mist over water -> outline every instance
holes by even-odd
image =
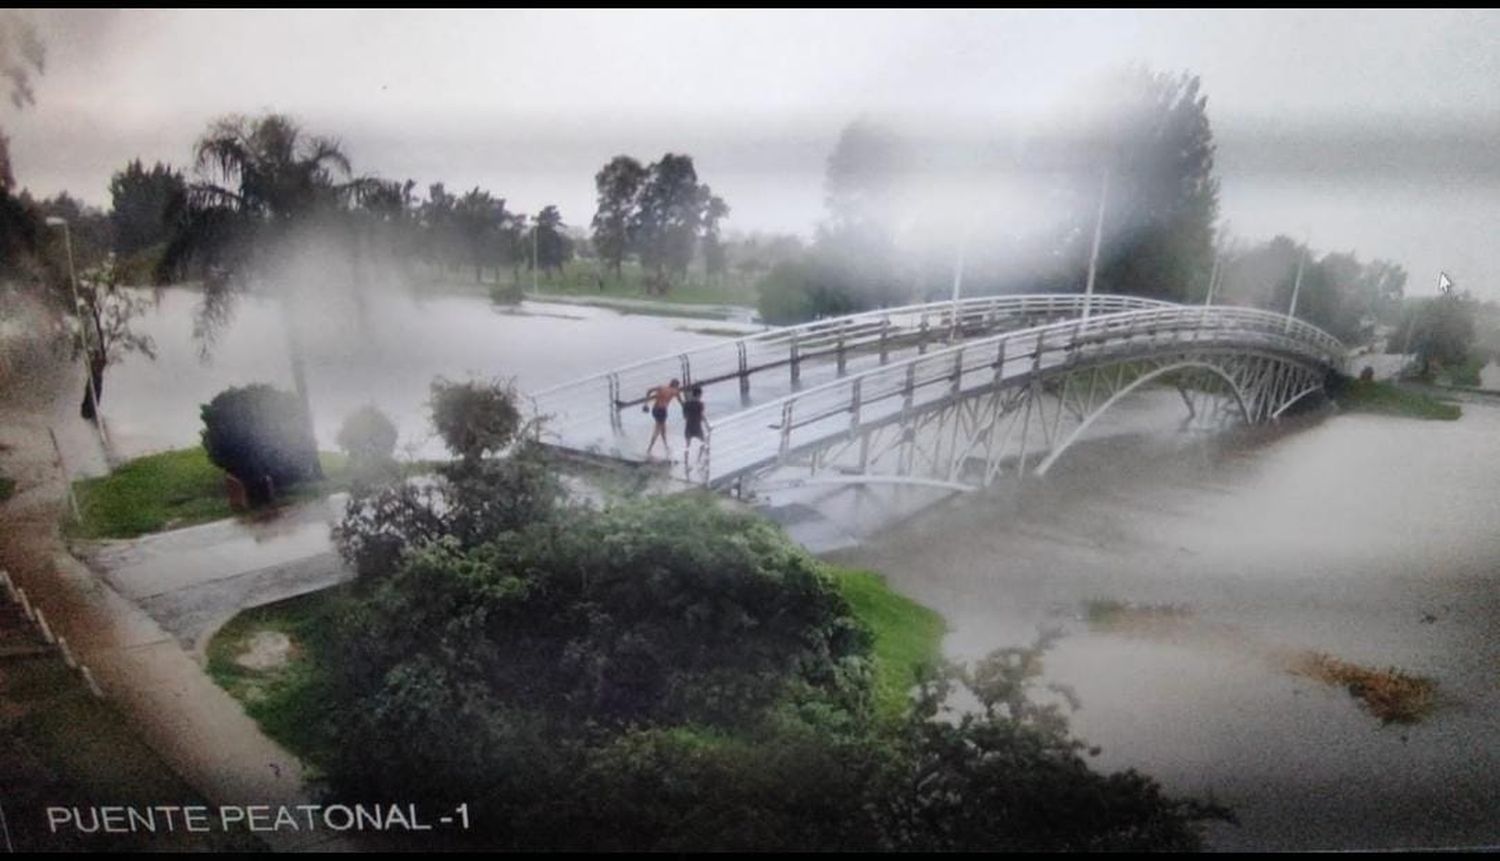
[[[368,402],[389,414],[399,430],[399,448],[414,444],[417,457],[446,456],[440,442],[432,435],[427,404],[430,383],[437,375],[460,381],[471,376],[513,378],[522,393],[560,383],[629,361],[714,342],[719,338],[684,331],[708,322],[629,315],[594,307],[527,302],[515,310],[478,297],[447,297],[419,300],[391,291],[359,305],[348,294],[293,301],[290,314],[281,300],[261,295],[236,296],[231,315],[203,361],[191,333],[201,293],[171,287],[161,292],[157,310],[141,322],[141,329],[154,337],[161,353],[155,362],[133,355],[108,371],[104,411],[117,456],[126,458],[163,449],[197,445],[201,424],[198,407],[226,388],[262,381],[286,390],[293,388],[285,325],[289,319],[299,328],[304,350],[315,432],[321,449],[336,450],[335,438],[344,417]]]

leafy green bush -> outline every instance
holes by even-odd
[[[799,260],[782,262],[776,265],[758,284],[759,298],[758,309],[763,320],[771,325],[786,325],[857,312],[870,306],[834,266],[816,257],[809,256]]]
[[[500,381],[456,383],[440,378],[432,382],[430,404],[434,426],[451,452],[467,461],[477,461],[485,455],[503,450],[514,439],[522,424],[522,417],[517,405],[518,398],[511,384]]]
[[[242,482],[252,503],[259,504],[270,500],[281,489],[303,481],[320,479],[322,474],[309,421],[297,396],[263,384],[227,389],[201,408],[201,416],[205,426],[201,434],[202,444],[214,464]]]
[[[575,509],[466,547],[450,536],[409,548],[395,574],[366,589],[341,615],[327,662],[331,752],[326,769],[335,798],[472,805],[475,829],[489,849],[693,850],[1121,850],[1198,848],[1200,821],[1229,816],[1222,808],[1166,797],[1156,782],[1132,771],[1107,775],[1091,771],[1059,705],[1036,702],[1046,643],[998,651],[971,668],[947,664],[921,673],[918,699],[894,720],[878,717],[871,633],[853,613],[829,569],[792,544],[774,525],[699,497],[634,502],[601,512]],[[977,707],[953,708],[959,687]]]
[[[394,455],[398,434],[394,423],[374,405],[366,405],[347,416],[336,437],[336,442],[348,456],[351,474],[357,482],[366,483],[394,478],[396,474]]]

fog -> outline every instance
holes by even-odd
[[[862,116],[892,117],[937,137],[1018,128],[1062,104],[1100,72],[1130,62],[1200,75],[1216,140],[1222,218],[1251,240],[1287,232],[1320,248],[1394,259],[1422,285],[1441,268],[1479,296],[1499,297],[1500,252],[1490,250],[1486,227],[1498,214],[1500,22],[1494,12],[443,12],[55,12],[35,13],[49,54],[46,72],[35,80],[37,105],[3,117],[19,182],[41,195],[65,190],[99,206],[107,202],[107,177],[132,157],[186,164],[192,142],[213,116],[272,109],[293,114],[313,132],[339,136],[360,171],[463,188],[482,185],[526,212],[555,202],[569,224],[586,224],[593,211],[592,174],[616,153],[651,160],[668,151],[691,153],[703,178],[734,208],[727,229],[809,233],[824,215],[823,168],[843,126]]]

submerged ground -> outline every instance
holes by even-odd
[[[941,507],[839,557],[889,573],[893,586],[945,615],[953,629],[945,645],[950,656],[967,657],[1032,637],[1040,626],[1068,632],[1048,658],[1048,680],[1071,686],[1083,702],[1073,721],[1080,735],[1103,748],[1101,768],[1135,767],[1160,779],[1173,791],[1218,799],[1237,810],[1242,825],[1212,829],[1212,846],[1221,849],[1333,849],[1495,845],[1500,839],[1500,740],[1500,626],[1500,408],[1474,403],[1457,423],[1339,414],[1283,435],[1242,440],[1216,453],[1137,441],[1083,450],[1060,471],[1022,495],[994,494]],[[1415,723],[1383,723],[1343,686],[1295,672],[1299,658],[1318,653],[1376,671],[1393,667],[1435,683],[1431,712]],[[1088,612],[1110,602],[1158,612],[1144,624],[1091,624]]]

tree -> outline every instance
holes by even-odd
[[[544,272],[551,270],[560,274],[564,264],[572,259],[574,251],[574,241],[565,233],[566,227],[556,206],[547,206],[535,217],[534,222],[537,264]]]
[[[456,202],[452,209],[452,221],[465,261],[475,267],[476,283],[482,282],[482,270],[485,265],[498,266],[501,261],[503,249],[502,231],[507,221],[504,199],[496,199],[488,192],[476,186]]]
[[[157,245],[163,245],[170,239],[173,228],[172,220],[186,208],[187,184],[181,173],[158,161],[149,172],[137,158],[112,176],[110,186],[112,205],[110,216],[114,236],[113,251],[124,258]]]
[[[308,244],[319,227],[321,237],[352,241],[346,218],[349,204],[373,183],[373,179],[353,176],[348,157],[335,139],[307,135],[290,117],[270,113],[255,119],[233,114],[213,121],[195,146],[195,169],[201,179],[189,186],[187,210],[162,259],[165,273],[181,272],[195,263],[207,273],[204,319],[211,321],[224,314],[225,291],[258,276],[281,290],[284,312],[296,289],[326,288],[327,269],[311,259],[316,253]],[[286,330],[295,387],[311,430],[311,411],[300,338],[294,318],[288,316]],[[358,253],[351,241],[350,258]]]
[[[120,271],[116,257],[111,253],[102,264],[88,268],[79,274],[78,292],[81,303],[81,325],[88,331],[84,338],[75,343],[75,352],[84,352],[83,342],[87,342],[87,363],[91,381],[86,381],[80,408],[80,417],[92,421],[96,419],[95,405],[104,399],[104,374],[108,365],[116,363],[130,353],[138,353],[153,361],[156,357],[154,338],[132,331],[131,323],[145,313],[150,303],[144,297],[132,295],[119,289]]]
[[[643,267],[655,270],[651,288],[662,293],[667,289],[669,273],[685,274],[694,254],[706,215],[714,198],[708,186],[699,184],[691,156],[668,153],[649,167],[645,183],[640,190],[637,207],[630,225],[630,238],[640,255]],[[728,208],[719,201],[720,206],[726,213]]]
[[[1476,336],[1475,322],[1480,304],[1467,294],[1451,293],[1443,296],[1423,299],[1408,303],[1403,319],[1393,338],[1402,338],[1416,355],[1421,376],[1429,377],[1437,367],[1460,365],[1468,358]]]
[[[596,174],[597,210],[592,222],[592,237],[596,252],[620,277],[623,261],[631,246],[630,228],[637,215],[637,197],[647,178],[647,170],[635,159],[622,155],[614,158]]]
[[[1096,291],[1184,299],[1209,276],[1212,260],[1213,227],[1217,214],[1218,183],[1212,172],[1215,150],[1204,97],[1197,76],[1155,73],[1137,65],[1111,75],[1088,102],[1096,108],[1081,124],[1059,132],[1078,141],[1072,148],[1046,141],[1032,159],[1054,161],[1060,157],[1050,150],[1062,149],[1062,166],[1068,175],[1072,214],[1063,227],[1059,246],[1074,265],[1078,287],[1083,286],[1099,204],[1106,182],[1105,231],[1100,247]]]
[[[703,234],[702,239],[704,254],[705,274],[708,279],[712,279],[723,274],[727,267],[727,255],[720,239],[720,221],[729,215],[730,209],[726,202],[718,196],[710,195],[703,218]]]
[[[45,48],[31,19],[20,10],[6,9],[0,11],[0,78],[4,78],[9,86],[11,103],[18,110],[35,103],[35,95],[31,77],[31,72],[42,73],[45,62]],[[9,153],[9,140],[0,129],[0,195],[8,196],[15,184]]]

